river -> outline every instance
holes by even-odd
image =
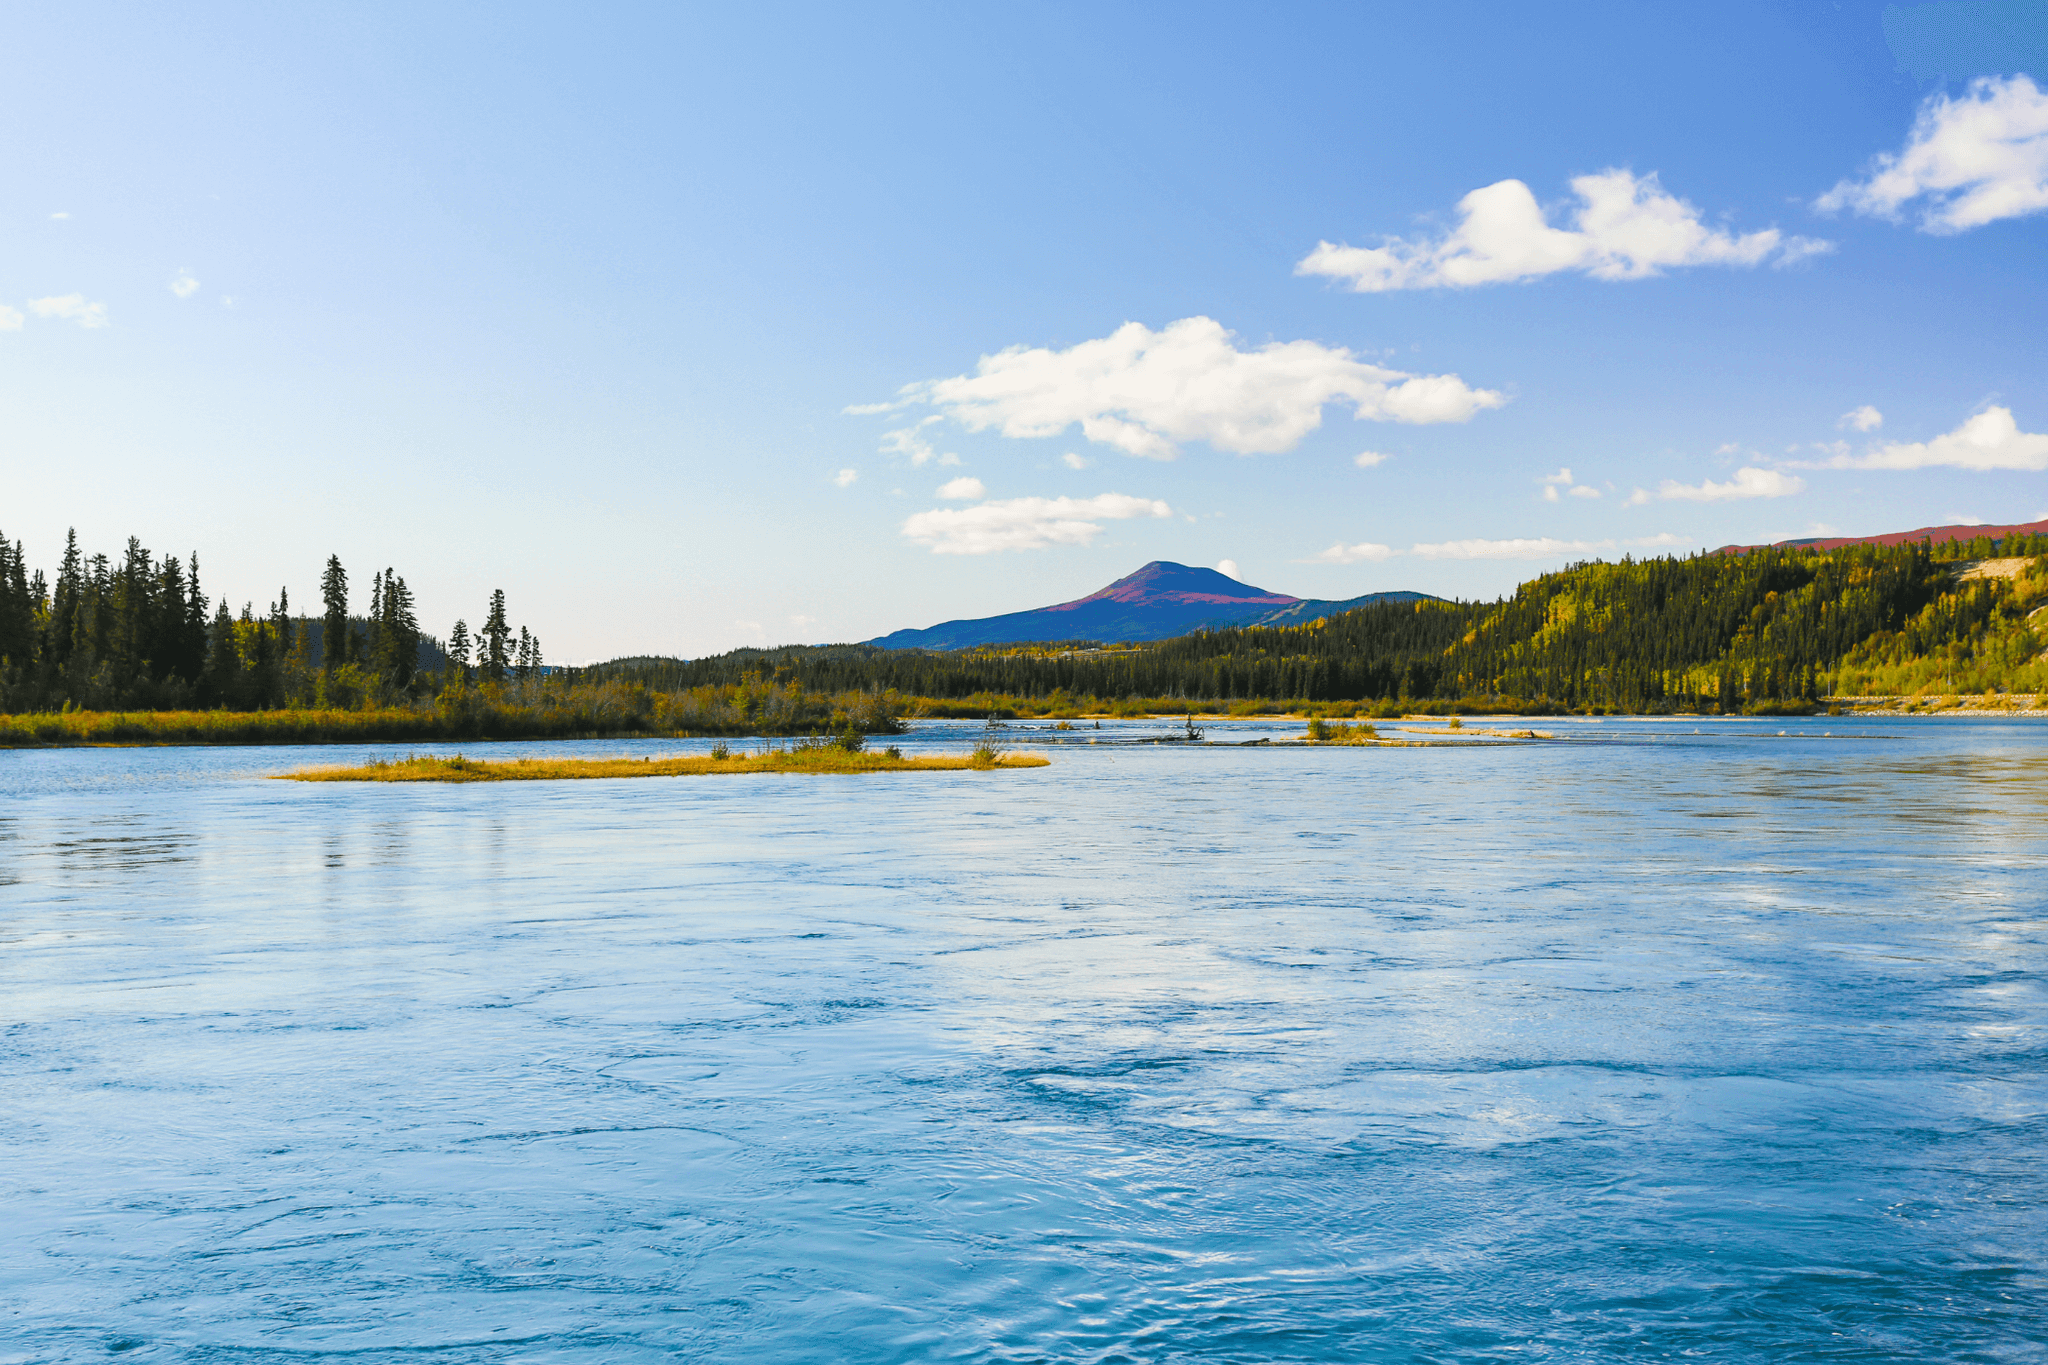
[[[410,786],[277,783],[269,774],[393,748],[4,751],[0,772],[0,1361],[1090,1361],[2038,1360],[2048,1356],[2048,1007],[2048,724],[1818,717],[1806,721],[1546,721],[1555,743],[1441,749],[1060,745],[1036,771]],[[470,755],[699,751],[701,741],[465,746]],[[906,748],[965,749],[973,728],[929,725]],[[1164,727],[1120,721],[1062,739],[1124,739]],[[1239,724],[1209,738],[1299,735],[1300,726]]]

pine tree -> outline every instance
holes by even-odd
[[[470,662],[471,641],[465,619],[458,619],[450,633],[446,654],[449,666],[455,671],[456,676],[466,678]]]
[[[176,675],[197,687],[203,678],[206,664],[208,643],[207,614],[208,600],[201,590],[197,556],[195,550],[189,556],[185,613],[178,641]]]
[[[376,672],[393,686],[402,689],[409,687],[417,671],[420,632],[411,594],[403,579],[387,568],[382,578],[377,598],[377,612],[373,626],[377,652],[374,661]]]
[[[244,693],[242,664],[234,640],[234,621],[224,600],[219,605],[210,629],[206,662],[201,685],[202,704],[215,707],[232,707],[240,705]]]
[[[68,530],[66,546],[52,594],[51,606],[44,622],[44,639],[39,650],[43,688],[53,706],[64,691],[65,677],[73,650],[84,587],[82,562],[74,529]]]
[[[322,627],[322,670],[329,674],[352,660],[353,637],[348,615],[348,585],[346,573],[336,555],[330,555],[321,583],[324,608]]]
[[[383,676],[387,673],[382,637],[385,581],[387,571],[373,574],[371,600],[365,628],[363,659],[372,673]]]
[[[32,662],[35,644],[35,605],[31,597],[21,542],[9,542],[0,535],[0,663],[14,671],[25,671]]]
[[[509,663],[509,645],[511,630],[507,622],[503,589],[495,589],[492,595],[486,621],[481,631],[480,671],[485,681],[500,684],[505,680]]]

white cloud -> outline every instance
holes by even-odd
[[[1544,485],[1543,495],[1545,500],[1551,502],[1560,502],[1560,489],[1574,497],[1596,499],[1602,496],[1597,487],[1575,484],[1570,467],[1561,467],[1556,474],[1542,478],[1539,482]]]
[[[1471,192],[1458,203],[1459,226],[1435,239],[1388,238],[1382,247],[1362,248],[1323,241],[1296,265],[1296,274],[1336,278],[1358,292],[1484,285],[1577,271],[1605,280],[1638,279],[1656,275],[1666,268],[1699,265],[1755,266],[1774,256],[1779,266],[1833,250],[1833,243],[1782,235],[1774,228],[1739,236],[1705,226],[1696,207],[1663,191],[1654,173],[1640,177],[1624,169],[1612,169],[1570,181],[1578,200],[1574,228],[1554,228],[1527,185],[1511,178]]]
[[[1070,452],[1061,455],[1061,463],[1071,470],[1083,470],[1089,468],[1092,462],[1078,453]]]
[[[1087,545],[1103,530],[1098,522],[1144,517],[1169,518],[1173,511],[1166,502],[1110,493],[1087,499],[1029,497],[987,502],[971,508],[932,510],[915,514],[903,522],[902,533],[912,541],[930,546],[938,554],[982,554],[1005,550],[1037,549],[1055,545]]]
[[[1803,491],[1807,485],[1802,478],[1749,465],[1737,470],[1733,479],[1725,482],[1705,481],[1697,485],[1685,485],[1669,479],[1662,481],[1654,495],[1657,500],[1718,501],[1757,498],[1773,498],[1793,495]],[[1638,505],[1649,500],[1650,496],[1639,489],[1630,501]]]
[[[1616,541],[1568,541],[1545,537],[1494,540],[1476,539],[1416,544],[1409,553],[1425,559],[1548,559],[1574,554],[1591,554],[1616,548]]]
[[[25,319],[24,315],[18,310],[5,305],[0,305],[0,331],[17,331],[22,329]]]
[[[82,327],[90,329],[107,326],[106,309],[104,303],[88,303],[81,294],[73,294],[29,300],[28,309],[39,318],[52,318],[76,321]]]
[[[1636,548],[1668,548],[1687,543],[1684,539],[1670,533],[1660,533],[1652,536],[1631,538],[1620,542],[1613,539],[1569,541],[1551,538],[1471,539],[1413,546],[1410,553],[1423,558],[1462,559],[1540,559],[1572,554],[1591,554],[1610,551],[1626,546]]]
[[[883,455],[899,455],[907,457],[913,466],[921,466],[933,460],[938,453],[923,434],[922,429],[941,419],[932,415],[909,427],[893,429],[884,433],[878,448]]]
[[[986,493],[985,487],[979,479],[968,475],[953,479],[937,489],[937,497],[948,500],[969,501],[984,498]]]
[[[1847,210],[1896,220],[1907,204],[1920,200],[1920,230],[1940,234],[1960,232],[2003,219],[2028,215],[2048,208],[2048,95],[2025,74],[2005,78],[1985,77],[1974,80],[1960,99],[1938,92],[1923,103],[1902,151],[1876,157],[1866,180],[1843,180],[1815,203],[1823,211]]]
[[[1981,471],[1996,470],[2040,471],[2048,468],[2048,434],[2021,432],[2009,408],[1991,405],[1967,420],[1955,430],[1923,443],[1895,443],[1882,446],[1862,456],[1836,455],[1825,467],[1842,468],[1906,470],[1934,467],[1950,467]]]
[[[68,211],[58,211],[50,213],[49,218],[52,220],[68,220],[71,216]]]
[[[1299,562],[1348,565],[1363,562],[1378,562],[1386,560],[1396,553],[1390,546],[1368,542],[1346,545],[1340,542]]]
[[[853,484],[858,479],[858,470],[851,468],[845,468],[838,471],[832,481],[837,487],[846,488]]]
[[[1392,457],[1388,454],[1370,451],[1360,453],[1354,457],[1353,462],[1355,466],[1362,469],[1375,467],[1385,462]]]
[[[181,270],[177,276],[169,283],[168,288],[179,299],[186,299],[196,293],[200,287],[200,282],[187,271]]]
[[[915,401],[928,402],[974,432],[994,428],[1008,438],[1047,438],[1078,424],[1085,438],[1135,456],[1172,460],[1181,442],[1196,440],[1236,454],[1286,453],[1320,425],[1325,404],[1347,403],[1359,418],[1417,423],[1462,422],[1507,400],[1498,392],[1472,388],[1456,375],[1416,375],[1368,363],[1346,349],[1309,341],[1275,342],[1250,350],[1239,349],[1231,332],[1209,317],[1191,317],[1155,330],[1128,322],[1107,338],[1083,342],[1063,351],[1017,346],[981,359],[975,373],[908,386]]]
[[[1881,427],[1883,420],[1881,412],[1872,405],[1865,404],[1841,416],[1836,423],[1838,429],[1868,432]]]
[[[902,407],[903,403],[899,401],[852,405],[841,410],[844,415],[875,415],[895,411]]]
[[[1228,577],[1235,579],[1239,578],[1240,572],[1239,567],[1234,560],[1226,558],[1218,561],[1216,568],[1217,572],[1221,573]]]

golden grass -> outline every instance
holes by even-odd
[[[858,774],[906,771],[977,771],[1048,766],[1049,760],[1038,755],[1002,754],[991,758],[974,755],[944,755],[901,757],[825,747],[735,755],[721,759],[700,755],[660,759],[523,759],[507,762],[488,762],[462,757],[419,756],[348,767],[311,768],[277,776],[296,781],[457,782],[666,777],[776,773],[809,774]]]

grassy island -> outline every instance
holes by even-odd
[[[893,750],[857,753],[835,745],[762,752],[681,756],[672,758],[541,759],[489,762],[462,757],[416,756],[349,767],[311,768],[279,776],[288,781],[457,782],[668,777],[751,774],[861,774],[907,771],[984,771],[1048,766],[1049,760],[1040,756],[997,752],[986,748],[964,755],[903,756]]]

